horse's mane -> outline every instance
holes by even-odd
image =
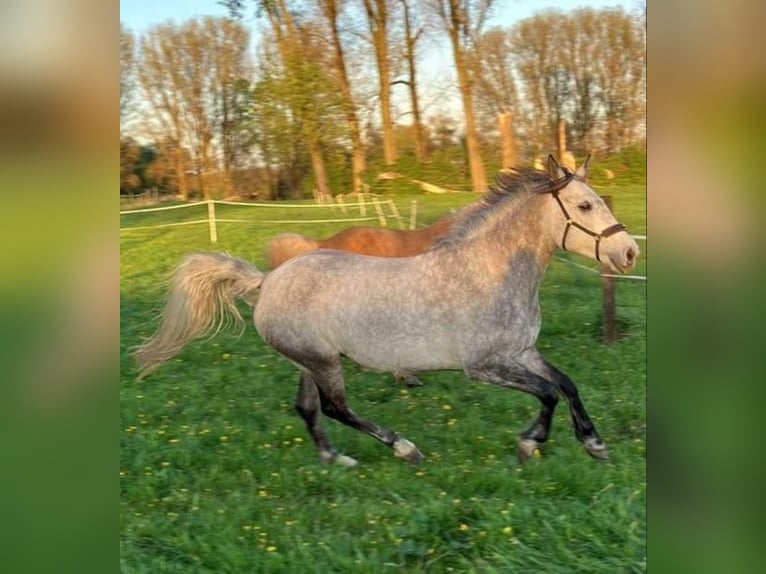
[[[565,180],[552,180],[547,172],[529,167],[517,167],[502,171],[496,178],[494,185],[485,193],[480,200],[468,206],[459,212],[452,230],[435,243],[434,248],[450,245],[462,241],[480,224],[503,206],[534,194],[542,194],[551,192],[562,187],[562,181],[568,182],[573,176],[570,172],[566,171]]]

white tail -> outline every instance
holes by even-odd
[[[233,322],[241,326],[244,322],[235,303],[235,299],[241,299],[254,307],[256,303],[259,289],[265,275],[248,262],[220,253],[188,255],[174,271],[170,292],[161,316],[161,324],[157,332],[143,344],[136,349],[134,355],[140,369],[139,379],[145,377],[159,366],[179,353],[191,340],[216,333]]]

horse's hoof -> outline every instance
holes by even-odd
[[[354,467],[358,465],[358,461],[351,457],[342,454],[338,454],[333,462],[333,463],[340,466],[349,467]]]
[[[355,467],[358,463],[357,459],[335,452],[322,451],[320,454],[321,461],[325,464],[332,464],[347,467]]]
[[[589,438],[584,441],[583,445],[587,452],[593,457],[600,460],[609,460],[609,454],[607,446],[600,438]]]
[[[409,374],[405,374],[395,373],[395,379],[398,383],[402,383],[409,387],[419,387],[424,385],[418,378],[413,375]]]
[[[405,379],[405,382],[406,386],[411,388],[414,387],[419,387],[423,386],[423,383],[417,377],[413,376],[410,376]]]
[[[414,465],[418,465],[424,458],[424,456],[413,443],[400,437],[394,444],[393,447],[395,456],[401,458]]]
[[[531,457],[540,457],[539,443],[533,439],[522,438],[518,440],[517,452],[517,456],[520,463],[523,464]]]

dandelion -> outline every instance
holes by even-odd
[[[266,551],[272,553],[277,551],[277,547],[272,545],[266,547]]]
[[[258,496],[264,498],[268,497],[268,492],[265,490],[259,490],[258,492]]]
[[[174,439],[169,439],[168,442],[169,444],[174,445],[178,444],[180,442],[179,439],[173,438]]]
[[[462,522],[459,526],[459,530],[462,532],[468,531],[469,530],[469,526],[467,524],[463,523]]]
[[[230,353],[224,353],[222,354],[222,358],[223,360],[227,360],[231,357]]]
[[[293,440],[296,443],[301,443],[305,440],[303,438],[299,437],[294,437]]]
[[[511,535],[513,532],[513,530],[511,526],[507,526],[502,529],[502,533],[505,535]]]
[[[444,404],[443,406],[442,404],[442,410],[447,411],[448,411],[452,410],[452,406],[448,404]]]
[[[165,468],[170,467],[170,462],[166,461],[162,461],[161,464],[161,466]]]

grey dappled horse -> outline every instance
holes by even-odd
[[[547,172],[521,168],[499,176],[496,186],[485,194],[478,209],[470,210],[432,250],[408,258],[380,258],[329,250],[313,251],[290,260],[267,275],[245,262],[222,254],[191,254],[177,268],[158,332],[135,352],[143,376],[179,352],[190,340],[219,330],[228,317],[242,322],[233,300],[241,298],[254,307],[254,323],[262,339],[300,368],[300,386],[295,406],[313,438],[323,461],[353,466],[357,461],[334,450],[322,427],[319,412],[366,433],[392,448],[395,455],[413,463],[421,462],[422,455],[412,442],[356,414],[346,402],[341,360],[345,356],[363,366],[382,371],[462,370],[468,377],[533,394],[542,403],[538,418],[518,438],[518,457],[523,462],[547,439],[560,393],[568,403],[576,436],[590,455],[607,459],[608,451],[588,415],[570,378],[550,364],[535,348],[541,324],[538,290],[546,269],[557,247],[594,259],[621,273],[634,268],[639,251],[635,242],[595,192],[585,184],[588,160],[573,174],[549,157]]]

